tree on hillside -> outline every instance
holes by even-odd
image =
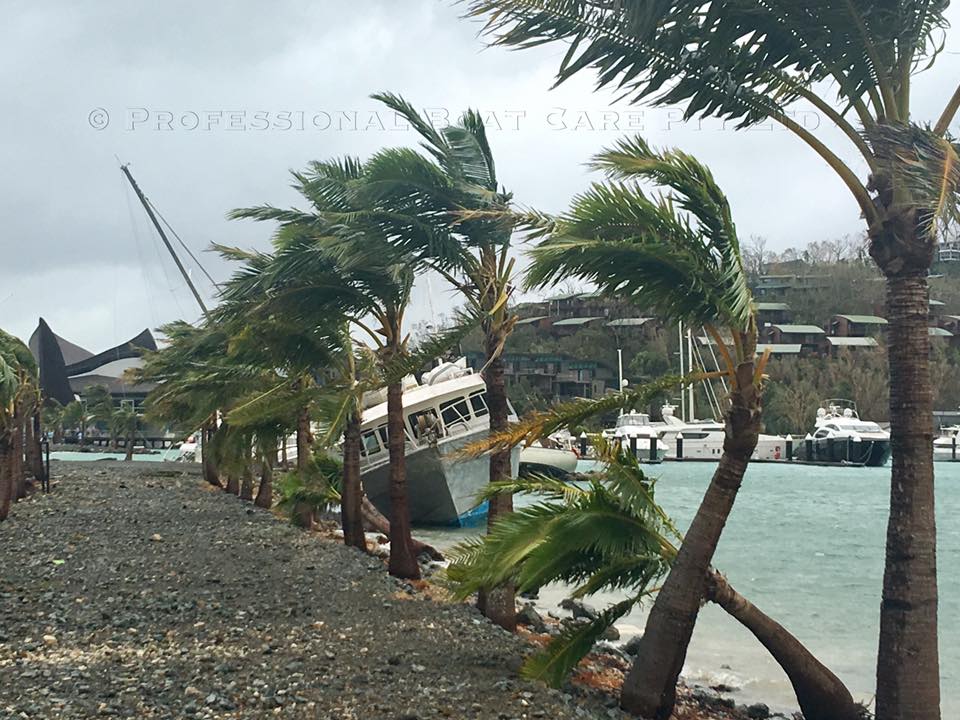
[[[667,0],[655,3],[584,0],[470,0],[470,15],[487,18],[487,30],[498,44],[524,48],[556,41],[569,43],[557,75],[560,82],[588,68],[597,71],[599,86],[614,86],[631,101],[667,105],[684,104],[686,117],[716,116],[745,127],[770,118],[787,128],[827,163],[854,198],[868,228],[869,252],[886,277],[889,328],[891,438],[893,461],[877,674],[877,720],[934,720],[940,717],[935,527],[932,450],[932,390],[929,364],[928,279],[938,232],[945,219],[956,215],[960,172],[957,144],[946,134],[960,106],[960,85],[944,100],[943,112],[922,126],[911,115],[913,74],[931,66],[942,46],[937,35],[946,27],[947,0],[844,0],[764,0]],[[630,677],[626,703],[630,710],[660,719],[670,716],[678,667],[672,660],[655,666],[650,658]],[[845,135],[846,141],[868,167],[869,178],[861,178],[831,148],[792,118],[786,108],[800,100],[807,101]],[[840,109],[823,93],[830,86],[837,91]]]

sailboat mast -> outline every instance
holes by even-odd
[[[684,340],[683,323],[681,320],[678,324],[679,350],[679,368],[680,376],[683,377],[685,372],[684,363]],[[680,390],[681,412],[681,419],[687,422],[686,401],[686,394],[685,389],[682,385]]]
[[[686,331],[687,335],[688,367],[688,372],[692,373],[694,369],[693,334],[692,329],[689,325]],[[688,407],[689,421],[694,421],[696,417],[695,412],[694,405],[695,383],[690,383],[688,387]]]
[[[155,215],[152,208],[130,172],[127,165],[121,165],[121,169],[135,192],[168,251],[171,256],[206,318],[209,319],[209,312],[202,298],[172,246]]]

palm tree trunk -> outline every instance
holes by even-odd
[[[940,714],[937,613],[936,533],[932,449],[932,392],[929,363],[930,342],[928,332],[929,297],[926,269],[921,272],[887,276],[887,303],[892,463],[891,491],[880,621],[876,708],[876,720],[939,720]]]
[[[759,391],[753,382],[754,363],[749,361],[738,366],[736,387],[731,393],[731,407],[727,414],[724,450],[710,485],[686,534],[667,578],[650,612],[635,661],[624,683],[621,700],[622,707],[635,714],[655,720],[666,720],[672,715],[676,697],[676,687],[706,587],[707,573],[727,518],[733,506],[751,455],[755,449],[759,433],[760,411]]]
[[[227,474],[227,481],[225,489],[229,494],[239,495],[240,491],[240,481],[237,472],[232,469]]]
[[[11,468],[12,455],[9,434],[4,435],[0,434],[0,522],[8,518],[13,492],[13,488]]]
[[[310,459],[312,442],[310,427],[310,421],[309,410],[303,407],[298,414],[296,435],[297,453],[297,468],[301,470],[305,469]]]
[[[254,504],[259,507],[269,509],[272,507],[272,486],[273,474],[272,459],[269,453],[264,453],[261,459],[261,472],[258,490]]]
[[[365,495],[361,495],[361,514],[364,527],[390,537],[390,522],[369,500]],[[412,548],[416,557],[426,553],[430,558],[439,562],[444,560],[443,554],[433,546],[412,538]]]
[[[209,484],[219,488],[223,487],[215,461],[212,446],[213,437],[216,431],[215,418],[205,424],[201,431],[202,445],[202,470],[204,479]]]
[[[125,453],[125,462],[131,462],[133,459],[134,451],[135,433],[132,431],[127,434],[126,440]]]
[[[309,409],[305,407],[299,411],[297,418],[296,440],[297,448],[297,468],[301,473],[305,473],[312,454],[312,441],[310,427]],[[315,526],[316,520],[314,509],[305,503],[296,503],[293,512],[296,524],[309,530]]]
[[[717,604],[754,634],[786,673],[792,684],[805,720],[859,720],[861,714],[848,689],[830,670],[821,663],[793,636],[784,628],[766,615],[733,589],[722,575],[713,570],[707,577],[707,599]]]
[[[345,544],[366,551],[366,542],[363,527],[361,505],[362,492],[360,474],[361,416],[358,411],[353,411],[348,416],[344,432],[342,484],[341,493],[341,520]]]
[[[22,416],[18,413],[15,417],[11,437],[12,454],[11,459],[11,469],[13,488],[13,500],[19,500],[26,497],[26,485],[23,460],[24,456],[24,434],[23,429],[24,425]]]
[[[387,401],[390,497],[391,501],[390,514],[390,547],[389,570],[390,574],[396,577],[410,579],[420,579],[419,564],[412,548],[411,535],[411,524],[408,503],[405,464],[405,434],[403,413],[402,384],[398,382],[388,385]]]
[[[486,339],[486,348],[488,363],[485,375],[491,435],[506,430],[508,426],[508,410],[503,361],[500,355],[500,333],[489,332]],[[478,605],[485,616],[498,625],[512,632],[517,629],[515,591],[512,582],[502,586],[481,592],[478,597]],[[493,483],[508,479],[511,474],[511,450],[491,453],[489,467],[489,482]],[[488,532],[503,515],[513,511],[513,499],[511,494],[501,494],[489,500],[488,519]]]
[[[252,501],[253,499],[253,477],[252,462],[248,456],[242,474],[242,478],[239,496],[241,500]]]
[[[38,483],[44,488],[48,479],[43,454],[43,432],[40,412],[38,408],[33,417],[31,422],[32,430],[32,442],[33,474]]]

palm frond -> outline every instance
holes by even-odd
[[[609,393],[601,398],[593,399],[577,399],[557,404],[548,410],[535,412],[523,418],[507,430],[466,446],[462,452],[467,455],[475,456],[490,452],[504,451],[524,443],[528,445],[560,429],[583,424],[586,420],[617,410],[648,406],[652,400],[668,390],[698,380],[698,376],[669,376],[619,392]]]
[[[601,612],[596,619],[568,626],[541,651],[528,658],[521,669],[522,674],[528,678],[542,681],[554,688],[561,687],[570,673],[608,629],[619,619],[629,613],[636,603],[637,599],[631,598],[612,605]]]

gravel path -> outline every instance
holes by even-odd
[[[584,701],[517,678],[523,643],[491,625],[468,606],[439,604],[414,596],[386,574],[382,561],[291,527],[247,503],[204,486],[192,470],[173,464],[100,462],[94,463],[54,463],[54,493],[18,503],[0,531],[0,718],[311,718],[412,720],[434,718],[623,718],[622,714],[596,700]]]

